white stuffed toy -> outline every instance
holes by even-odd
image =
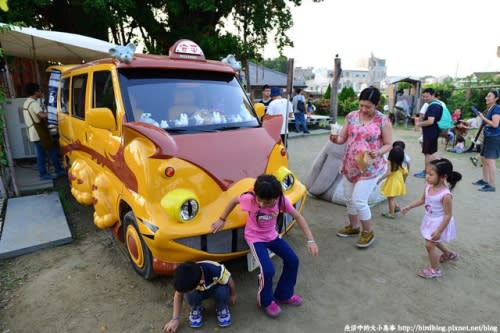
[[[125,46],[117,46],[109,49],[109,52],[112,57],[122,62],[129,63],[130,63],[134,55],[136,48],[136,46],[132,43],[130,43]]]
[[[221,62],[227,64],[231,67],[236,71],[242,70],[241,69],[241,64],[239,60],[238,62],[233,54],[230,54],[221,60]]]

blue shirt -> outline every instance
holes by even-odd
[[[484,135],[490,137],[496,136],[500,136],[500,125],[496,128],[490,126],[486,124],[484,128]],[[488,119],[492,121],[493,115],[500,115],[500,105],[495,105],[491,110],[490,109],[486,115],[487,120]]]
[[[217,284],[227,285],[231,276],[230,272],[225,268],[225,266],[216,262],[206,260],[208,261],[202,261],[196,262],[200,265],[203,272],[203,283],[200,283],[196,288],[196,290],[201,291],[205,291]]]

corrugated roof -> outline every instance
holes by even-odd
[[[266,84],[271,86],[287,87],[287,79],[288,75],[268,68],[262,65],[256,64],[252,62],[249,62],[250,80],[250,86],[255,87],[262,86]],[[294,79],[293,86],[302,88],[308,86],[303,79]]]
[[[392,84],[400,82],[405,82],[412,83],[421,82],[420,78],[416,77],[397,77],[399,78],[394,78],[389,82]]]

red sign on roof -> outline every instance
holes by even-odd
[[[201,48],[194,42],[186,39],[183,39],[176,42],[169,50],[169,55],[171,58],[194,59],[201,60],[205,60],[204,54]]]

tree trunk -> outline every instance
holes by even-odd
[[[245,67],[245,71],[246,89],[247,93],[249,94],[253,104],[252,87],[251,89],[250,73],[250,69],[249,60],[247,59],[244,60]],[[240,72],[239,75],[237,76],[240,76]]]
[[[337,123],[338,105],[338,86],[342,71],[341,66],[341,59],[336,55],[334,62],[334,76],[332,82],[331,88],[330,105],[330,123],[335,124]]]

